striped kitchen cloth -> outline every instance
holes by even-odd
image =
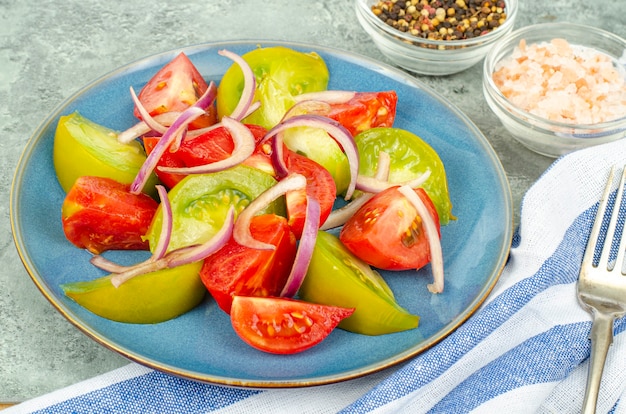
[[[621,169],[626,162],[626,139],[616,142],[573,153],[558,159],[528,191],[522,202],[520,225],[515,234],[510,258],[493,292],[478,312],[442,342],[401,366],[351,381],[309,388],[260,390],[231,388],[185,380],[152,370],[133,363],[111,372],[6,409],[6,414],[39,412],[44,413],[413,413],[580,413],[590,351],[589,332],[592,318],[576,301],[576,286],[581,260],[600,196],[612,164]],[[622,397],[626,388],[626,323],[619,319],[615,324],[615,340],[609,352],[598,404],[598,413],[626,413],[626,396]]]

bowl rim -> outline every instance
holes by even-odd
[[[505,110],[513,116],[516,120],[530,123],[535,127],[540,127],[553,132],[552,129],[556,128],[560,131],[569,129],[575,137],[581,138],[593,138],[626,129],[626,113],[621,117],[600,123],[588,124],[582,124],[553,121],[531,113],[520,108],[504,96],[493,80],[492,74],[498,63],[509,56],[522,38],[530,33],[546,33],[545,40],[547,42],[557,37],[556,35],[550,36],[551,30],[558,29],[573,29],[585,33],[593,32],[612,41],[622,45],[624,49],[622,57],[615,57],[603,51],[598,52],[608,55],[616,64],[624,66],[624,74],[626,74],[626,39],[606,30],[593,26],[563,21],[563,22],[538,23],[517,29],[504,36],[487,54],[483,63],[483,83],[485,92],[489,93],[495,102],[502,107],[506,105]],[[495,60],[505,48],[512,48],[507,54]],[[567,39],[570,44],[587,47],[584,43],[571,42]],[[589,137],[583,135],[595,135]]]
[[[370,26],[375,27],[385,35],[393,38],[400,43],[415,44],[435,46],[441,46],[445,45],[457,48],[481,45],[499,39],[503,34],[507,34],[514,26],[518,11],[518,0],[504,0],[507,17],[504,23],[488,33],[480,36],[469,39],[453,40],[434,40],[422,38],[405,33],[386,24],[374,15],[369,4],[372,0],[355,0],[356,10]],[[431,51],[440,51],[443,49],[432,48]]]

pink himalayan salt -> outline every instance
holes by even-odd
[[[620,118],[626,116],[626,84],[624,75],[617,70],[609,56],[586,47],[570,45],[565,39],[554,39],[550,42],[528,45],[522,39],[510,57],[503,60],[497,67],[493,75],[493,80],[505,97],[515,105],[534,115],[553,121],[571,124],[594,124]]]

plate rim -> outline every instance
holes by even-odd
[[[506,264],[513,236],[513,207],[511,189],[501,162],[490,143],[479,128],[456,105],[410,74],[392,66],[355,52],[303,42],[272,40],[232,40],[228,41],[206,42],[176,48],[142,57],[95,78],[62,100],[38,125],[28,140],[19,158],[11,183],[9,209],[12,237],[22,264],[37,288],[59,313],[84,334],[106,348],[134,362],[175,376],[213,384],[249,388],[289,388],[315,386],[334,383],[362,377],[397,365],[428,350],[443,340],[469,319],[485,301],[499,280]],[[492,276],[463,311],[420,344],[419,348],[414,347],[374,364],[336,374],[317,376],[311,379],[299,380],[245,380],[208,374],[201,374],[179,367],[175,367],[135,353],[109,340],[90,326],[84,323],[58,300],[38,272],[27,251],[18,217],[18,207],[19,192],[29,160],[43,136],[45,129],[60,116],[64,109],[83,94],[106,81],[131,69],[135,70],[143,65],[153,64],[155,60],[181,52],[191,55],[211,49],[224,48],[232,45],[243,46],[287,46],[327,53],[339,59],[347,60],[351,63],[387,76],[393,75],[394,79],[421,90],[440,103],[446,106],[469,127],[488,157],[499,181],[505,206],[504,217],[508,224],[504,230],[496,267],[491,270]]]

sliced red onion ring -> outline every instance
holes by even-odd
[[[439,293],[443,292],[444,286],[444,273],[442,249],[437,227],[433,218],[430,214],[427,208],[421,199],[410,186],[400,186],[399,190],[411,203],[417,211],[421,218],[424,225],[426,236],[429,242],[431,265],[434,279],[434,283],[426,285],[431,293]]]
[[[122,272],[112,274],[111,279],[111,283],[116,287],[136,276],[168,268],[172,268],[199,261],[204,259],[223,247],[232,235],[234,223],[234,208],[231,207],[221,228],[213,237],[206,242],[199,245],[189,246],[183,247],[172,251],[157,260],[152,261],[148,260],[131,267]]]
[[[168,128],[157,122],[147,110],[139,99],[135,92],[133,87],[131,85],[130,91],[133,101],[140,114],[142,119],[151,130],[153,130],[162,135],[166,132],[167,129]]]
[[[307,206],[305,220],[302,234],[290,274],[280,296],[292,298],[297,293],[306,275],[312,256],[316,241],[320,218],[321,211],[318,201],[311,197],[306,197]]]
[[[172,167],[158,166],[159,171],[176,174],[194,174],[207,173],[225,170],[239,164],[244,161],[253,154],[256,144],[252,132],[242,123],[230,117],[223,117],[222,122],[223,126],[230,132],[234,142],[234,148],[231,156],[225,159],[208,164],[190,167]]]
[[[217,53],[234,61],[242,70],[244,79],[244,87],[239,101],[236,107],[230,115],[233,119],[241,120],[247,112],[253,100],[256,89],[256,78],[249,64],[240,56],[234,53],[224,49],[219,51]]]
[[[167,129],[176,119],[182,113],[178,111],[171,111],[152,116],[147,111],[138,98],[131,86],[131,95],[135,104],[143,119],[131,127],[121,132],[117,138],[120,143],[128,143],[146,134],[151,131],[155,131],[162,135]],[[217,89],[215,84],[212,80],[205,92],[193,105],[201,108],[205,110],[212,104],[216,97]],[[195,136],[199,135],[212,127],[208,127],[199,130],[195,130],[193,134]]]
[[[341,226],[346,223],[347,220],[355,214],[357,210],[361,208],[365,203],[371,199],[374,195],[373,193],[364,193],[341,208],[333,210],[321,227],[322,230],[327,230]]]
[[[209,85],[205,91],[192,106],[198,107],[206,111],[207,108],[212,105],[217,95],[217,87],[214,81],[210,81]]]
[[[323,129],[341,145],[348,159],[350,170],[350,182],[344,198],[348,200],[351,198],[356,187],[356,183],[358,172],[359,157],[355,141],[348,130],[335,120],[323,116],[307,114],[305,115],[297,115],[285,120],[277,125],[268,132],[264,139],[274,136],[278,136],[279,133],[287,129],[295,127],[310,127]]]
[[[356,95],[356,91],[334,90],[327,90],[325,91],[313,92],[297,95],[294,97],[297,102],[301,102],[306,100],[310,100],[321,101],[330,104],[339,104],[344,103],[349,101]]]
[[[306,179],[303,175],[297,174],[292,174],[281,180],[276,184],[265,191],[251,202],[239,215],[235,223],[233,234],[234,240],[239,244],[251,248],[262,250],[273,250],[276,248],[274,245],[255,240],[250,231],[250,223],[253,217],[280,196],[289,191],[306,188]]]
[[[247,111],[245,112],[241,118],[242,119],[244,119],[250,115],[261,107],[261,102],[259,101],[255,101],[250,104]]]
[[[207,89],[203,95],[191,106],[195,107],[200,108],[204,111],[212,104],[216,96],[217,90],[215,83],[211,81]],[[179,148],[182,142],[187,136],[188,131],[186,127],[178,134],[176,134],[175,138],[169,147],[169,152],[176,152]]]
[[[107,259],[103,255],[98,254],[91,257],[90,262],[94,266],[111,273],[120,273],[128,270],[134,266],[127,266],[116,263]]]
[[[380,180],[388,180],[390,169],[391,157],[387,152],[383,151],[379,151],[377,167],[376,172],[373,178]]]
[[[217,129],[223,126],[221,122],[218,122],[214,124],[203,128],[191,130],[187,132],[186,140],[189,141],[206,133],[215,129]]]
[[[153,261],[162,258],[165,254],[169,245],[171,237],[173,225],[173,221],[171,204],[168,195],[167,191],[163,185],[157,185],[156,188],[159,195],[162,215],[162,224],[159,238],[153,252]]]
[[[110,281],[117,288],[123,283],[129,280],[134,277],[144,274],[164,269],[168,267],[166,257],[165,257],[155,261],[146,261],[138,264],[134,266],[129,267],[129,269],[119,273],[112,274]]]
[[[191,130],[187,132],[186,140],[191,140],[212,130],[222,127],[222,122],[218,122],[210,126],[198,129]],[[258,109],[261,105],[258,100],[250,105],[249,110],[243,115],[242,120],[248,116]]]
[[[284,130],[276,134],[272,143],[272,150],[270,156],[274,170],[277,176],[281,178],[286,176],[290,173],[284,161],[284,151],[283,138]]]
[[[331,109],[331,105],[327,102],[316,100],[304,100],[295,103],[285,114],[282,119],[282,122],[294,116],[308,114],[313,114],[322,116],[326,116],[330,113]]]
[[[159,140],[140,169],[138,173],[130,187],[130,192],[134,194],[139,194],[143,189],[150,175],[156,166],[158,161],[169,146],[183,130],[187,128],[188,124],[206,112],[203,109],[192,106],[183,111],[180,115]]]
[[[411,180],[395,183],[373,177],[369,177],[360,175],[357,178],[357,182],[356,189],[370,193],[378,193],[390,187],[406,185],[412,188],[419,188],[430,176],[432,171],[428,170],[419,176]]]
[[[347,220],[355,214],[358,209],[359,209],[375,195],[367,192],[360,195],[357,199],[353,200],[348,204],[339,209],[333,210],[327,219],[320,229],[325,230],[338,227],[346,223]],[[380,151],[378,158],[377,169],[374,178],[378,180],[387,180],[388,178],[390,167],[390,155],[384,151]]]
[[[214,253],[222,247],[229,241],[233,234],[235,218],[235,210],[233,206],[231,206],[228,211],[224,222],[219,231],[208,241],[198,245],[186,247],[182,249],[178,249],[178,253],[173,254],[170,261],[170,267],[174,267],[202,260]]]
[[[139,122],[118,134],[117,138],[119,143],[128,143],[148,133],[153,130],[143,121],[139,121]],[[166,112],[152,117],[154,121],[163,126],[164,129],[171,125],[180,114],[180,112]]]

